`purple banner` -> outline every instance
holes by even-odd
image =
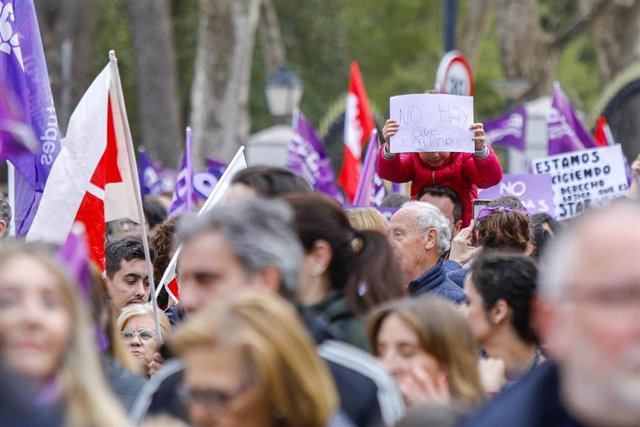
[[[191,156],[191,135],[190,128],[187,127],[185,149],[181,161],[180,168],[177,175],[175,185],[173,197],[171,204],[168,210],[169,217],[179,213],[190,212],[194,203],[193,178],[193,172]]]
[[[194,194],[198,200],[205,201],[210,195],[218,181],[222,176],[228,165],[214,158],[207,157],[206,162],[207,170],[195,173],[193,176],[193,184]]]
[[[139,167],[138,171],[140,184],[142,198],[148,195],[153,196],[157,196],[161,194],[163,190],[163,183],[161,178],[162,170],[161,166],[152,160],[146,153],[143,147],[139,147]]]
[[[555,82],[554,87],[552,103],[550,112],[547,118],[548,132],[548,155],[554,155],[597,147],[591,136],[585,129],[568,98],[562,90],[559,83]]]
[[[550,174],[505,174],[502,181],[497,185],[479,191],[479,199],[494,199],[505,196],[514,196],[519,198],[526,208],[530,215],[538,213],[546,213],[555,218],[555,212],[554,197],[552,183],[552,179]]]
[[[384,186],[384,182],[378,175],[376,169],[378,148],[378,142],[377,131],[374,130],[368,144],[360,178],[353,203],[354,206],[379,206],[386,194],[386,190]]]
[[[35,134],[38,145],[36,153],[23,153],[10,157],[16,169],[14,195],[15,201],[14,212],[16,236],[26,235],[34,216],[52,165],[60,150],[59,132],[42,44],[34,6],[32,0],[3,0],[0,4],[0,81],[4,82],[8,90],[12,90],[17,104],[22,111],[20,116],[25,118]]]
[[[487,145],[495,145],[507,148],[514,148],[521,151],[525,150],[526,114],[526,108],[520,107],[502,116],[484,123],[484,125]]]
[[[317,135],[311,124],[300,111],[294,121],[294,130],[297,134],[291,142],[288,149],[286,167],[306,180],[315,191],[324,193],[338,200],[340,200],[331,163],[323,143]]]
[[[89,263],[89,248],[84,223],[75,222],[65,242],[59,249],[57,255],[57,260],[61,263],[72,278],[76,280],[81,292],[82,296],[87,303],[90,299],[91,289],[91,275]]]

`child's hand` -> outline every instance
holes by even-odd
[[[470,126],[470,130],[474,132],[473,140],[475,144],[475,150],[480,151],[484,149],[485,145],[485,135],[484,128],[482,123],[475,123]]]
[[[385,143],[389,144],[390,140],[390,137],[396,134],[399,128],[399,123],[394,120],[390,119],[388,119],[382,129],[382,132]]]

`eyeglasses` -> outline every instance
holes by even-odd
[[[212,388],[208,389],[192,389],[182,384],[178,389],[178,396],[186,406],[190,403],[195,403],[203,406],[211,413],[216,413],[222,410],[235,398],[252,387],[252,383],[246,382],[231,390],[221,390]]]
[[[142,329],[138,331],[126,330],[121,332],[121,335],[124,340],[128,342],[132,341],[137,335],[141,341],[146,342],[151,341],[155,339],[155,333],[152,331]]]

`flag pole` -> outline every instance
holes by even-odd
[[[191,127],[187,126],[185,133],[185,151],[186,161],[187,175],[186,179],[188,180],[187,191],[186,211],[191,213],[193,206],[193,171],[192,148],[192,136]]]
[[[236,171],[238,162],[244,154],[244,146],[241,146],[238,150],[207,199],[200,209],[197,215],[199,216],[206,212],[214,205],[220,201],[224,195],[223,191],[225,187],[228,187],[227,182],[229,182]],[[177,260],[182,249],[181,244],[175,252],[164,272],[155,294],[156,299],[158,297],[163,287],[166,288],[169,295],[175,302],[178,302],[176,298],[168,287],[169,278],[175,271]]]
[[[8,161],[6,161],[8,177],[7,175],[7,201],[11,208],[12,212],[10,224],[8,224],[9,228],[8,233],[9,236],[15,236],[15,220],[16,216],[15,193],[15,169],[12,163]]]
[[[109,56],[110,64],[112,71],[112,77],[115,85],[118,104],[121,112],[123,123],[125,139],[127,143],[129,166],[133,179],[132,179],[136,201],[136,205],[138,213],[138,217],[142,234],[142,240],[147,268],[149,285],[152,291],[155,289],[153,267],[151,259],[143,208],[135,154],[127,116],[119,73],[117,65],[117,59],[114,50],[109,50]],[[160,326],[159,317],[159,310],[156,298],[151,298],[153,306],[156,334],[156,338],[159,344],[163,343]]]

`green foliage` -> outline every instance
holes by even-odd
[[[137,95],[136,91],[135,68],[133,46],[131,39],[126,0],[98,0],[99,5],[97,29],[95,36],[92,58],[93,58],[91,80],[96,77],[109,62],[108,50],[115,50],[123,89],[128,117],[134,142],[138,140],[139,133]]]

